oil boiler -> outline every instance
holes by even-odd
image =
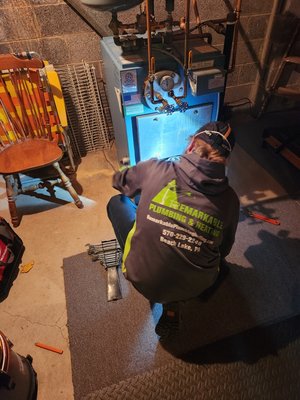
[[[101,53],[103,61],[105,82],[112,118],[118,158],[120,162],[132,165],[152,157],[161,158],[175,157],[184,151],[189,136],[206,123],[218,119],[226,84],[226,77],[236,16],[234,12],[222,20],[213,20],[201,22],[196,1],[192,1],[196,19],[193,27],[190,23],[190,0],[185,1],[185,15],[177,21],[173,20],[174,0],[165,2],[166,17],[162,22],[156,19],[154,1],[146,0],[143,8],[140,4],[140,13],[136,15],[136,21],[130,24],[119,21],[117,13],[142,3],[142,1],[82,0],[83,3],[96,6],[102,10],[111,10],[112,18],[109,25],[113,35],[101,38]],[[224,35],[224,46],[222,51],[212,45],[212,34],[201,30],[205,25]]]

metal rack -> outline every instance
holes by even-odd
[[[71,142],[74,153],[78,156],[83,156],[90,152],[102,149],[107,149],[111,147],[113,137],[111,124],[109,118],[109,111],[103,81],[97,83],[97,79],[94,65],[84,62],[76,64],[68,65],[57,68],[60,79],[65,100],[70,131]]]

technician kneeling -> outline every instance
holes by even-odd
[[[162,337],[170,326],[177,327],[179,322],[179,311],[178,302],[190,299],[198,296],[215,283],[219,275],[221,262],[229,253],[234,243],[239,214],[239,200],[233,189],[229,186],[225,171],[226,160],[231,152],[233,143],[229,125],[222,122],[213,122],[205,125],[193,135],[185,152],[177,161],[151,159],[116,173],[113,177],[113,187],[122,193],[111,198],[107,207],[108,215],[112,223],[116,236],[123,251],[122,270],[125,276],[141,294],[151,301],[163,304],[163,313],[156,327],[156,333]],[[140,195],[138,206],[132,199]]]

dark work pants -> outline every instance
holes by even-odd
[[[110,220],[112,224],[115,234],[121,248],[122,252],[124,251],[125,243],[129,232],[133,226],[134,222],[135,222],[137,205],[131,200],[127,196],[120,194],[121,195],[116,195],[111,198],[107,205],[107,213]]]

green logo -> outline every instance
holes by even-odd
[[[176,180],[174,179],[167,184],[152,200],[152,201],[157,203],[168,207],[172,207],[173,204],[178,202],[177,194],[176,189]]]

